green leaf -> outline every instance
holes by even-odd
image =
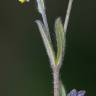
[[[57,53],[56,62],[55,60],[56,64],[58,64],[63,60],[61,60],[64,53],[63,54],[64,49],[65,45],[64,47],[65,43],[65,35],[64,37],[65,33],[64,35],[64,30],[62,22],[60,18],[60,17],[56,19],[55,24],[55,31],[56,35],[57,47]]]
[[[40,20],[36,20],[36,22],[40,31],[40,33],[42,37],[46,50],[50,60],[51,65],[54,64],[55,64],[55,57],[53,48],[49,37],[46,33],[46,29],[44,25]]]
[[[64,87],[62,83],[61,82],[60,94],[60,96],[66,96],[66,92]]]

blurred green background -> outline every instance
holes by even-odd
[[[53,96],[52,80],[52,76],[51,69],[49,65],[49,61],[46,52],[37,26],[34,21],[37,19],[41,19],[41,17],[37,10],[36,5],[36,0],[32,0],[28,3],[24,4],[23,5],[19,4],[17,0],[1,0],[0,5],[0,96]],[[67,92],[72,89],[75,88],[79,90],[84,88],[87,92],[87,96],[96,96],[96,26],[96,0],[74,0],[74,1],[69,24],[66,39],[67,37],[66,47],[66,51],[63,64],[61,71],[61,77],[64,84]],[[54,20],[59,16],[61,16],[64,23],[64,19],[66,11],[68,0],[45,0],[47,9],[46,8],[51,35],[54,37],[53,28],[54,30]]]

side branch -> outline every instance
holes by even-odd
[[[69,2],[66,14],[64,25],[64,32],[66,33],[68,25],[70,15],[72,7],[73,0],[69,0]]]

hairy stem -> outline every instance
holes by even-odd
[[[59,71],[58,66],[55,66],[54,70],[53,68],[53,78],[54,90],[54,96],[59,96],[60,94],[60,84]]]

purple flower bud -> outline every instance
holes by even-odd
[[[77,96],[77,91],[78,90],[74,89],[71,91],[70,90],[70,94],[69,92],[67,96]]]
[[[84,90],[80,90],[82,91],[79,91],[77,96],[84,96],[86,92]]]
[[[84,96],[86,92],[83,90],[78,91],[75,89],[71,90],[73,91],[69,91],[71,92],[66,95],[68,96]]]

